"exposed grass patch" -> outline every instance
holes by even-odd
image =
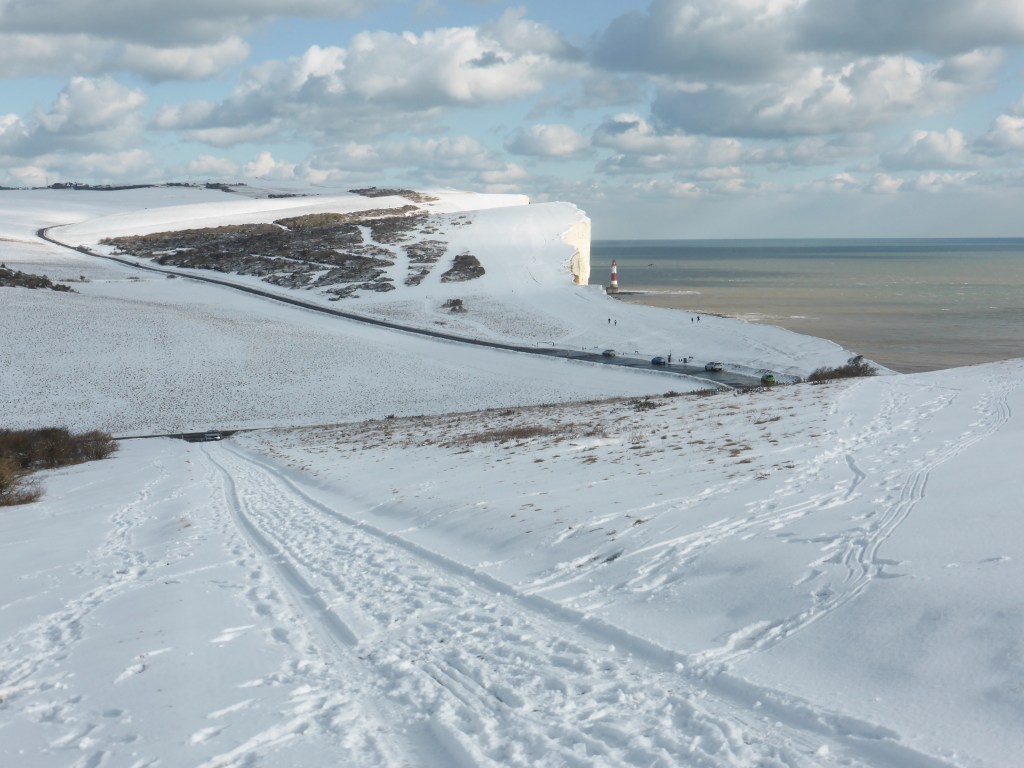
[[[531,425],[520,425],[504,427],[461,436],[456,442],[467,444],[474,444],[489,443],[500,444],[512,441],[518,442],[532,438],[548,436],[559,434],[562,430],[558,427],[535,424]]]

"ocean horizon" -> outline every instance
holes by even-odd
[[[594,240],[591,245],[591,282],[608,285],[613,258],[617,262],[620,297],[624,301],[732,317],[769,324],[834,341],[892,370],[910,373],[1024,357],[1024,238],[838,238],[834,239]]]

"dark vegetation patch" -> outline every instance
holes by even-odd
[[[459,282],[471,280],[481,277],[485,272],[483,267],[475,256],[467,252],[456,255],[451,268],[441,275],[441,282]]]
[[[54,283],[46,276],[35,275],[7,268],[5,264],[0,264],[0,287],[22,287],[32,289],[47,289],[62,292],[74,292],[70,286],[64,284]]]
[[[42,497],[42,488],[27,477],[38,469],[49,469],[107,458],[119,448],[117,443],[107,432],[93,431],[75,434],[64,428],[51,427],[33,430],[0,430],[0,507],[33,502]]]
[[[406,205],[399,208],[391,208],[373,209],[344,213],[325,212],[285,218],[276,220],[275,224],[295,230],[312,230],[330,228],[342,225],[366,223],[376,220],[406,216],[419,210],[415,205]]]
[[[446,251],[448,244],[444,241],[431,239],[401,246],[407,257],[409,273],[405,280],[406,285],[417,285],[429,274],[431,266],[441,259]]]
[[[862,359],[854,358],[845,365],[834,367],[821,367],[812,372],[807,378],[807,382],[818,383],[838,379],[872,376],[877,375],[877,369]]]
[[[641,412],[656,409],[659,404],[656,400],[653,400],[650,396],[646,396],[643,398],[630,401],[630,406],[634,411]]]
[[[370,188],[355,189],[347,190],[351,193],[370,198],[393,196],[403,197],[417,203],[435,202],[439,198],[409,189],[368,187]]]
[[[388,269],[404,256],[407,266],[406,285],[418,285],[447,251],[448,243],[436,237],[420,240],[421,236],[442,234],[448,226],[464,223],[463,218],[429,216],[412,204],[392,209],[384,208],[345,213],[319,213],[279,219],[272,224],[234,225],[104,239],[103,244],[114,246],[118,253],[154,260],[161,265],[254,276],[275,285],[295,289],[323,289],[333,301],[362,292],[385,292],[395,290]],[[467,280],[484,273],[476,258],[466,254],[456,258],[444,281]]]

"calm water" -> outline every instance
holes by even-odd
[[[623,297],[626,301],[733,316],[778,325],[798,332],[828,338],[902,373],[1024,357],[1024,239],[968,239],[886,240],[852,240],[777,240],[593,241],[591,259],[591,283],[608,283],[612,258],[617,260],[620,290],[643,292]]]

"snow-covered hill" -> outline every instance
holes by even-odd
[[[4,327],[20,342],[7,348],[0,376],[0,404],[11,427],[55,420],[75,428],[103,428],[121,435],[196,429],[308,424],[623,394],[648,394],[705,387],[704,382],[622,369],[594,371],[593,366],[462,347],[345,322],[220,288],[104,260],[38,241],[33,233],[45,224],[59,241],[109,253],[116,250],[98,241],[122,235],[277,220],[281,217],[408,205],[402,197],[240,198],[217,191],[171,187],[117,192],[56,190],[0,191],[1,262],[71,284],[77,293],[6,291],[2,307]],[[657,355],[721,360],[738,369],[768,369],[802,375],[819,366],[843,363],[852,353],[828,341],[735,320],[705,316],[698,326],[685,313],[628,305],[607,297],[600,286],[576,285],[570,266],[581,245],[572,239],[585,216],[569,203],[529,205],[520,197],[435,192],[432,202],[416,204],[449,221],[444,235],[416,233],[411,242],[444,236],[449,259],[465,250],[478,256],[486,272],[469,282],[441,283],[439,267],[416,286],[396,279],[387,295],[370,292],[332,303],[329,293],[276,287],[256,277],[167,268],[168,273],[207,275],[363,315],[473,338],[590,351],[612,348],[643,361]],[[445,302],[459,297],[467,311],[454,314]],[[190,193],[201,202],[182,205]]]
[[[180,218],[183,194],[203,196],[196,218],[228,224],[267,205],[300,205],[299,197],[238,204],[222,192],[174,189],[116,193],[0,192],[0,262],[71,283],[77,294],[1,288],[0,427],[58,423],[124,432],[182,428],[309,425],[239,434],[221,443],[191,444],[169,439],[125,440],[113,459],[46,473],[42,501],[0,513],[0,764],[34,766],[625,766],[946,766],[1010,768],[1024,751],[1023,532],[1018,512],[1022,483],[1014,472],[1022,438],[1024,361],[748,393],[698,393],[701,383],[663,374],[471,347],[346,321],[219,287],[145,272],[35,241],[34,229],[70,221],[91,248],[121,225],[160,228]],[[630,306],[573,282],[564,265],[574,249],[560,237],[582,215],[569,205],[528,206],[506,198],[489,207],[476,201],[461,236],[488,271],[461,316],[446,314],[441,283],[346,300],[355,311],[489,338],[717,357],[741,365],[803,372],[852,354],[826,342],[747,323]]]

